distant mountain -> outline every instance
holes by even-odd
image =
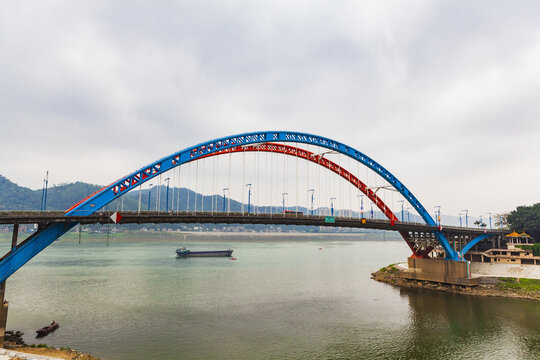
[[[17,185],[0,174],[0,210],[39,210],[41,204],[42,190],[33,190]],[[96,191],[101,186],[88,184],[80,182],[69,184],[64,184],[48,188],[47,205],[47,210],[64,210],[68,208],[79,200]]]
[[[34,190],[19,186],[0,174],[0,210],[40,210],[42,190]],[[48,189],[47,204],[47,210],[66,210],[79,201],[99,190],[103,186],[79,182],[53,186]],[[211,211],[213,199],[213,209],[220,212],[223,208],[223,199],[221,195],[205,196],[185,188],[169,188],[169,209],[189,210],[194,211],[197,204],[197,211]],[[159,191],[160,204],[159,209],[166,210],[166,185],[154,186],[151,191],[150,206],[148,204],[148,197],[149,189],[141,190],[141,210],[155,210],[157,197]],[[139,190],[135,189],[122,198],[107,205],[106,210],[122,209],[127,210],[137,210],[139,206]],[[444,225],[459,225],[459,217],[442,215],[442,221]],[[230,199],[230,211],[239,212],[242,208],[241,202]],[[411,213],[409,217],[405,212],[404,219],[414,222],[424,222],[419,216]],[[329,208],[321,208],[321,214],[330,214]],[[283,208],[274,206],[273,213],[280,213]],[[381,219],[383,214],[375,210],[374,217]],[[305,207],[300,207],[297,209],[305,214],[309,213]],[[471,226],[476,217],[469,217],[469,226]],[[370,210],[366,207],[365,216],[370,217]],[[352,217],[358,217],[358,212],[353,210]],[[270,207],[265,207],[263,212],[270,212]],[[396,212],[397,217],[401,220],[401,212]],[[228,198],[224,207],[227,208]],[[290,208],[292,210],[296,210],[295,206]],[[248,209],[246,204],[243,209]],[[465,218],[462,225],[465,226]]]
[[[33,190],[17,185],[0,174],[0,210],[40,210],[42,194],[42,190]],[[47,210],[66,210],[79,201],[99,190],[103,186],[78,182],[68,184],[63,184],[50,187],[47,193]],[[213,205],[216,211],[223,209],[223,197],[218,195],[210,196],[204,196],[184,188],[169,188],[169,209],[178,208],[182,211],[187,209],[194,210],[196,205],[198,210],[210,211]],[[149,203],[149,189],[141,190],[141,210],[155,210],[158,196],[161,210],[166,210],[167,194],[167,188],[163,184],[161,187],[153,186]],[[122,209],[127,210],[137,210],[139,206],[139,191],[136,189],[122,198],[107,205],[106,210]],[[230,199],[230,210],[234,212],[241,211],[241,202]]]

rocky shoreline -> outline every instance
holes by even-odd
[[[413,280],[400,277],[399,275],[402,270],[394,265],[389,265],[371,274],[373,279],[377,281],[387,283],[394,286],[404,288],[426,289],[436,291],[452,293],[475,296],[494,297],[521,298],[535,300],[540,300],[540,280],[524,279],[529,281],[525,282],[526,286],[521,285],[520,279],[514,278],[483,278],[480,285],[473,287],[469,287],[439,283],[434,282]],[[526,284],[533,282],[530,286]]]
[[[10,330],[5,332],[4,341],[4,348],[7,350],[11,350],[22,353],[37,355],[46,356],[68,360],[100,360],[87,353],[83,353],[67,348],[59,348],[49,347],[43,344],[36,345],[34,344],[29,345],[25,343],[22,337],[23,333],[19,331]]]

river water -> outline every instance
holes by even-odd
[[[263,236],[257,241],[181,241],[130,240],[114,241],[107,247],[104,241],[84,241],[80,246],[76,241],[64,240],[56,242],[8,279],[6,298],[10,301],[8,328],[23,330],[27,342],[70,347],[108,360],[159,359],[500,359],[540,359],[540,303],[526,300],[469,297],[418,290],[403,290],[371,280],[370,273],[388,264],[404,260],[410,251],[402,241],[348,241],[335,237],[274,241]],[[192,249],[234,249],[235,262],[226,258],[178,259],[173,252],[180,244]],[[54,320],[62,325],[56,332],[38,341],[33,336],[35,330]]]

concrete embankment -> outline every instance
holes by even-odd
[[[43,355],[31,354],[15,351],[14,350],[0,349],[0,360],[22,359],[25,360],[62,360],[61,358],[46,356]]]
[[[390,265],[372,273],[372,278],[377,281],[386,283],[403,288],[416,288],[475,296],[506,297],[540,300],[540,282],[539,278],[529,278],[505,275],[501,276],[496,275],[500,272],[506,274],[503,269],[498,267],[490,268],[482,267],[482,271],[490,274],[482,277],[479,285],[472,287],[463,286],[427,281],[422,281],[403,278],[400,273],[407,270],[407,264],[400,264]],[[536,271],[536,269],[526,269],[519,274],[532,274],[531,271]],[[472,267],[473,272],[476,268]],[[495,271],[490,273],[488,270]],[[517,272],[516,268],[513,272]]]

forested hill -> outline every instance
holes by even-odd
[[[32,190],[28,188],[19,186],[0,174],[0,210],[39,210],[42,196],[42,190]],[[80,182],[59,185],[53,186],[48,189],[47,204],[47,210],[65,210],[80,200],[99,189],[101,186],[88,184]]]
[[[17,185],[0,174],[0,210],[40,210],[42,190],[34,190]],[[47,210],[65,210],[101,188],[102,186],[89,184],[81,182],[57,185],[48,188],[47,203]],[[195,204],[195,192],[184,188],[169,188],[169,209],[173,208],[173,198],[175,210],[178,205],[181,210],[194,210]],[[114,201],[108,205],[106,209],[111,210],[119,209],[130,210],[137,210],[139,206],[139,192],[135,190],[124,196],[123,203]],[[202,196],[198,193],[198,210],[210,211],[212,207],[212,196],[205,196],[202,203]],[[166,186],[162,185],[160,189],[160,210],[166,210]],[[148,210],[148,190],[144,189],[141,194],[141,210]],[[156,210],[157,189],[154,185],[151,194],[149,209]],[[214,195],[214,205],[216,211],[223,208],[223,196]],[[230,199],[230,211],[240,211],[241,203]]]

